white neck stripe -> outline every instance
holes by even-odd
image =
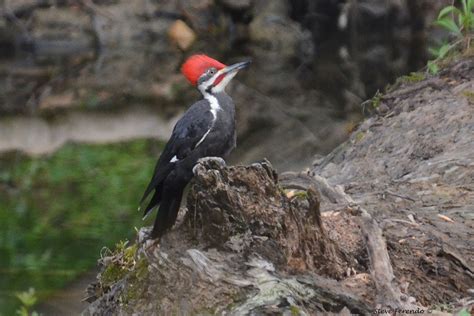
[[[214,117],[213,121],[215,121],[217,117],[217,111],[221,109],[219,104],[217,98],[211,94],[206,92],[204,95],[204,98],[209,102],[211,110],[210,110]]]

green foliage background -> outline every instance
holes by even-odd
[[[460,0],[456,3],[461,6],[460,8],[450,5],[443,8],[439,13],[437,19],[434,24],[439,26],[452,34],[455,38],[450,42],[446,42],[436,47],[428,49],[435,59],[428,61],[427,68],[431,74],[436,74],[439,70],[439,63],[449,55],[457,54],[461,51],[465,51],[470,49],[472,41],[474,37],[474,0]]]
[[[48,157],[29,158],[19,153],[13,153],[0,157],[0,314],[11,316],[20,303],[14,293],[26,290],[31,287],[35,288],[40,299],[79,275],[95,266],[100,251],[104,246],[111,247],[119,240],[127,239],[133,235],[135,227],[144,225],[137,210],[139,200],[148,181],[162,145],[149,140],[141,140],[131,142],[108,145],[88,145],[70,144]]]

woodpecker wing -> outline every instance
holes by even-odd
[[[151,191],[159,186],[174,167],[175,163],[187,157],[207,135],[213,124],[214,116],[210,111],[210,105],[208,101],[204,99],[194,103],[176,124],[169,140],[160,156],[155,168],[153,176],[142,198],[140,204],[144,201]]]

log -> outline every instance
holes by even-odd
[[[403,300],[394,279],[386,246],[377,223],[340,188],[332,188],[324,178],[319,177],[302,193],[289,199],[271,164],[267,161],[246,166],[223,166],[212,160],[206,160],[197,165],[187,201],[187,209],[183,211],[175,228],[159,242],[147,240],[147,229],[141,229],[137,244],[102,259],[103,268],[96,285],[90,288],[88,300],[92,302],[84,315],[95,315],[105,311],[116,314],[125,314],[131,311],[141,314],[166,314],[176,312],[195,314],[206,313],[239,315],[289,312],[303,315],[324,312],[346,312],[369,315],[376,306],[403,309],[415,308]],[[346,215],[354,221],[361,220],[366,245],[370,263],[369,271],[354,263],[354,254],[344,246],[346,241],[329,237],[330,233],[325,227],[331,219],[321,214],[320,201],[328,195],[346,203]],[[373,282],[357,284],[357,276],[370,272]],[[375,298],[370,293],[374,283],[378,294]],[[118,277],[111,277],[111,271],[123,271]],[[365,288],[365,296],[353,289]],[[132,253],[131,260],[125,260],[127,253]],[[348,239],[351,232],[343,228]]]

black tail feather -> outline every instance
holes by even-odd
[[[160,186],[155,189],[155,192],[150,201],[146,207],[143,214],[143,218],[146,218],[155,206],[156,206],[160,203],[161,199],[161,186]]]
[[[157,170],[156,168],[154,174],[143,195],[140,201],[140,205],[142,203],[153,190],[154,189],[158,190],[158,188],[162,185],[164,180],[172,169],[172,165],[171,164],[164,166],[163,170]]]
[[[161,238],[162,235],[174,225],[179,211],[180,206],[184,188],[180,188],[171,192],[168,191],[166,195],[164,195],[159,208],[158,213],[155,220],[153,229],[151,235],[153,239],[157,238]]]

